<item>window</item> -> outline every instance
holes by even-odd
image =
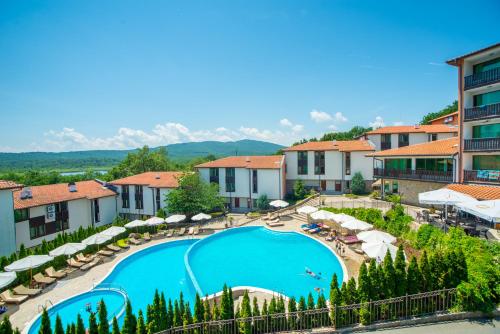
[[[439,159],[435,158],[421,159],[417,158],[416,161],[416,170],[427,171],[437,171],[446,172],[450,171],[450,173],[453,169],[453,160],[451,159],[445,159],[443,158]]]
[[[477,155],[473,156],[473,169],[476,170],[500,170],[500,155]]]
[[[437,134],[435,133],[431,134],[429,134],[429,141],[436,141],[437,139]]]
[[[98,223],[99,221],[100,223],[100,212],[99,203],[98,199],[95,199],[94,202],[94,222]]]
[[[123,185],[122,188],[122,192],[121,196],[122,200],[122,208],[128,208],[130,207],[130,203],[129,186],[127,185]]]
[[[473,126],[473,137],[474,139],[485,138],[496,138],[500,137],[500,122],[495,124],[481,125],[477,126]]]
[[[351,154],[350,152],[346,152],[345,155],[345,175],[350,175],[351,173]]]
[[[45,216],[38,216],[40,217],[36,217],[29,220],[30,239],[35,239],[46,235],[45,224]]]
[[[385,159],[385,169],[388,170],[399,170],[403,171],[406,170],[411,169],[411,159]]]
[[[325,173],[325,152],[323,151],[316,151],[314,153],[315,175],[324,175]]]
[[[156,194],[155,198],[156,202],[156,210],[159,210],[161,207],[161,195],[160,188],[156,188]]]
[[[226,188],[226,192],[235,192],[235,168],[226,168],[225,171],[225,178]]]
[[[407,133],[403,133],[398,135],[398,147],[410,146],[409,145],[409,134]]]
[[[335,191],[337,192],[341,192],[342,190],[342,185],[341,181],[337,180],[335,182]]]
[[[350,189],[350,180],[346,180],[346,189]]]
[[[16,224],[18,222],[20,222],[25,221],[29,219],[29,208],[25,208],[27,209],[20,209],[14,210],[14,216]]]
[[[391,147],[391,134],[381,134],[381,149],[383,150],[390,149]]]
[[[69,228],[69,220],[68,203],[66,202],[55,203],[56,220],[54,224],[55,224],[55,231],[58,232],[62,230],[65,230]],[[46,232],[48,235],[49,233],[48,228]]]
[[[214,183],[219,184],[219,168],[210,168],[209,171],[209,181],[210,183]]]
[[[301,175],[307,175],[308,173],[308,152],[306,151],[299,151],[298,154],[298,174]]]
[[[500,90],[499,90],[491,92],[482,94],[475,95],[473,98],[473,102],[475,108],[476,107],[500,103]]]
[[[135,207],[137,210],[141,210],[144,208],[143,199],[143,186],[137,185],[135,187]]]
[[[499,57],[473,66],[473,74],[476,74],[491,70],[493,69],[500,68],[500,57]]]
[[[258,191],[258,175],[257,170],[252,170],[252,191],[253,193],[257,193]]]

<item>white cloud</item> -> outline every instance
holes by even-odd
[[[346,122],[349,120],[341,113],[343,112],[336,112],[334,116],[336,121],[341,122]]]
[[[395,121],[397,122],[393,122],[394,127],[395,126],[399,126],[404,125],[404,122],[402,121]]]
[[[286,118],[280,120],[280,125],[288,127],[292,127],[293,125],[293,123],[289,120]]]
[[[290,128],[293,132],[299,132],[303,131],[304,127],[303,125],[299,124],[295,124],[286,118],[280,120],[280,124],[281,126]]]
[[[385,125],[383,118],[381,116],[377,116],[374,122],[369,122],[369,126],[373,128],[377,128],[384,127]]]
[[[337,126],[332,124],[333,125],[330,125],[327,127],[333,131],[337,131],[338,130]]]
[[[331,115],[330,114],[319,110],[314,109],[310,112],[310,116],[312,120],[318,123],[327,122],[332,120],[333,119]]]

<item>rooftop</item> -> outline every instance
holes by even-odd
[[[93,180],[76,182],[75,184],[76,192],[70,192],[69,185],[65,183],[30,187],[32,195],[30,198],[21,199],[21,189],[14,191],[14,209],[22,209],[55,203],[86,198],[89,199],[93,199],[111,196],[116,196],[115,192],[105,187],[100,183]]]
[[[500,198],[500,187],[492,186],[477,185],[461,184],[449,184],[446,188],[459,192],[469,195],[479,200],[494,200]]]
[[[431,122],[439,120],[450,117],[451,116],[458,116],[458,111],[448,114],[438,117],[435,118],[430,120],[429,122]]]
[[[458,153],[458,147],[459,141],[457,137],[428,142],[406,146],[398,148],[385,150],[372,153],[366,156],[378,157],[399,156],[450,156]]]
[[[477,50],[461,56],[446,61],[446,63],[450,65],[457,66],[459,65],[460,60],[477,55],[494,49],[498,47],[500,47],[500,43],[496,43],[496,44],[486,47],[482,49]]]
[[[22,187],[23,185],[15,183],[16,182],[5,180],[0,180],[0,190],[3,190],[14,189]]]
[[[389,126],[383,127],[370,131],[366,133],[367,135],[374,134],[387,134],[410,133],[451,133],[458,132],[458,127],[442,124],[437,124],[433,125],[417,125]]]
[[[284,151],[338,151],[342,152],[361,151],[374,151],[375,149],[373,145],[369,141],[365,140],[349,140],[347,141],[315,141],[309,142],[302,144],[297,145],[284,149]]]
[[[182,176],[183,172],[147,172],[138,174],[123,178],[112,181],[109,183],[116,185],[142,185],[147,186],[153,188],[176,188],[179,186],[178,179]]]
[[[216,160],[200,164],[194,167],[199,168],[222,168],[231,167],[238,168],[261,169],[278,169],[282,167],[284,160],[284,155],[275,155],[273,156],[234,156],[223,158]]]

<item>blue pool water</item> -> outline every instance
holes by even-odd
[[[155,288],[164,293],[166,298],[176,299],[182,290],[185,299],[193,306],[196,291],[203,295],[219,292],[225,282],[231,287],[242,286],[251,286],[275,291],[290,296],[305,296],[316,288],[321,288],[327,297],[332,273],[337,273],[340,284],[343,279],[343,271],[340,263],[334,254],[322,244],[311,238],[294,232],[275,232],[262,227],[245,227],[221,232],[200,240],[194,239],[169,242],[153,246],[136,253],[122,260],[104,280],[96,288],[119,287],[125,291],[132,303],[135,313],[141,308],[144,312],[148,303],[152,302]],[[113,313],[122,306],[124,298],[120,293],[110,290],[94,290],[69,299],[49,309],[52,324],[54,324],[56,315],[60,314],[64,324],[74,322],[79,312],[87,323],[88,317],[85,305],[90,302],[94,309],[100,299],[104,297],[111,320]],[[38,318],[29,329],[28,334],[37,334],[40,323]],[[316,273],[321,273],[321,279],[316,279],[305,273],[306,267]]]

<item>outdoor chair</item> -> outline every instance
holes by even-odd
[[[28,288],[23,285],[19,285],[13,289],[14,293],[18,295],[34,296],[40,294],[42,290],[43,289],[35,288]]]
[[[65,272],[61,271],[56,271],[52,266],[46,269],[45,268],[45,273],[46,273],[48,277],[55,278],[57,279],[65,277],[67,275]]]
[[[38,273],[33,276],[33,278],[36,283],[43,285],[41,286],[49,285],[55,282],[56,280],[55,278],[47,277],[40,273]]]
[[[92,257],[86,257],[83,253],[79,253],[76,255],[76,259],[80,262],[88,263],[92,261]]]
[[[81,270],[84,271],[88,270],[95,266],[101,262],[101,258],[99,257],[95,257],[92,261],[86,264],[81,267]]]
[[[71,258],[67,260],[67,264],[71,267],[76,268],[80,268],[84,265],[86,264],[82,262],[80,262],[78,261],[73,258]]]
[[[99,255],[109,257],[113,256],[114,253],[111,251],[101,250],[96,253]]]
[[[145,232],[143,235],[143,239],[146,241],[150,241],[151,240],[151,236],[149,232]]]
[[[28,297],[27,295],[14,295],[10,290],[6,290],[0,294],[0,298],[6,303],[11,304],[19,304],[25,301]]]
[[[178,235],[181,236],[183,236],[186,232],[186,228],[184,227],[182,227],[179,231]]]
[[[141,241],[133,237],[129,237],[128,241],[130,241],[128,242],[134,245],[140,245],[141,243]]]
[[[119,252],[121,249],[121,248],[111,244],[110,244],[105,247],[111,251],[115,252]]]

